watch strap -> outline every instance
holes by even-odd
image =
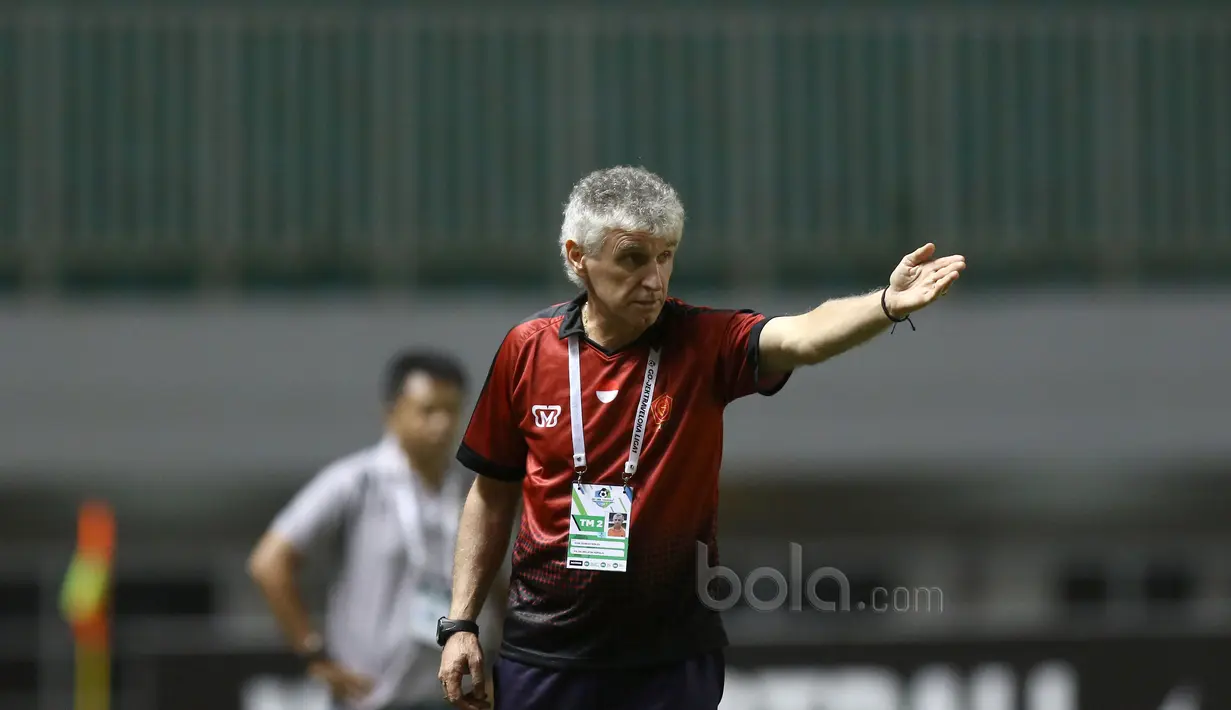
[[[468,620],[458,620],[442,618],[438,620],[437,635],[437,642],[439,646],[443,647],[451,636],[460,632],[472,633],[477,635],[479,632],[479,627],[476,622]]]

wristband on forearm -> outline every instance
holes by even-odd
[[[896,323],[907,322],[911,326],[912,331],[916,329],[910,317],[910,313],[900,318],[895,318],[890,312],[887,306],[886,297],[889,286],[887,286],[882,290],[881,301],[882,309],[886,317],[895,324],[891,329],[891,335],[896,327]]]

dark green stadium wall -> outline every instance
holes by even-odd
[[[0,17],[0,105],[22,107],[0,115],[0,193],[18,197],[0,211],[0,281],[25,279],[40,254],[56,277],[82,287],[137,281],[181,287],[217,278],[250,285],[497,284],[537,286],[555,267],[552,243],[570,183],[590,169],[618,163],[645,164],[677,184],[689,209],[690,269],[682,276],[703,284],[806,283],[818,277],[878,275],[904,251],[929,238],[977,255],[984,270],[1035,280],[1217,275],[1231,263],[1230,12],[1185,12],[1173,3],[1153,3],[1166,12],[1087,12],[1065,2],[1024,13],[1003,7],[977,16],[937,4],[912,5],[910,12],[845,11],[786,2],[720,12],[676,1],[683,14],[647,15],[636,11],[515,9],[429,12],[379,2],[326,12],[324,3],[278,3],[254,12],[148,10]]]

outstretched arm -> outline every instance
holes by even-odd
[[[759,342],[761,365],[764,370],[782,372],[822,362],[861,344],[881,333],[894,322],[926,306],[945,293],[965,268],[965,257],[958,255],[934,258],[936,245],[929,243],[904,257],[891,275],[888,287],[863,295],[830,300],[809,312],[799,315],[772,319],[763,327]]]

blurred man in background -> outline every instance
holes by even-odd
[[[314,477],[277,517],[250,557],[250,570],[295,652],[303,658],[311,675],[326,683],[339,706],[359,710],[425,710],[442,706],[438,683],[439,651],[435,644],[436,620],[448,613],[454,540],[469,475],[450,464],[467,382],[462,366],[450,356],[423,350],[398,354],[389,365],[384,379],[385,435],[379,443],[333,463]],[[295,581],[301,559],[329,541],[342,553],[332,586],[324,635],[313,628]]]

